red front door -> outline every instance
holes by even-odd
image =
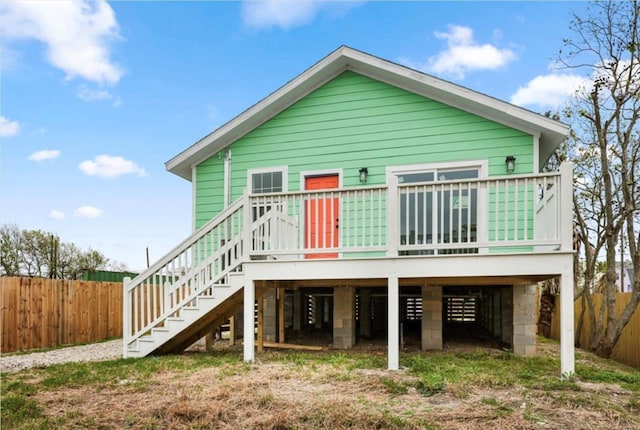
[[[305,247],[309,249],[322,248],[337,248],[339,245],[339,199],[336,197],[331,197],[329,191],[326,196],[322,196],[322,198],[314,198],[307,200],[305,207]],[[326,190],[337,189],[339,185],[339,179],[338,175],[310,177],[305,178],[305,190]],[[318,258],[337,258],[339,253],[320,253],[318,254],[306,254],[305,258],[309,259]]]

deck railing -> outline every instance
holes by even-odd
[[[571,188],[563,191],[561,183],[572,180],[569,169],[564,175],[559,172],[541,174],[413,183],[400,183],[394,186],[379,186],[317,191],[304,191],[253,195],[249,197],[253,219],[251,255],[283,259],[292,258],[312,258],[316,254],[326,257],[357,256],[462,254],[492,252],[529,252],[560,249],[570,231],[562,228],[562,223],[571,218]]]
[[[386,187],[363,187],[351,189],[264,194],[249,196],[254,221],[252,231],[252,255],[302,257],[310,258],[315,254],[364,252],[370,253],[376,252],[380,253],[386,251],[386,212],[387,200]]]

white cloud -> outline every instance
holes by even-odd
[[[109,100],[113,98],[113,97],[108,91],[104,90],[92,90],[83,86],[79,88],[79,89],[77,94],[79,98],[85,101],[92,101]]]
[[[0,116],[0,137],[8,137],[16,135],[20,130],[20,124],[16,121],[10,120],[3,116]]]
[[[105,0],[90,1],[82,0],[79,1],[12,1],[0,3],[0,19],[3,23],[0,34],[7,39],[35,39],[47,45],[47,59],[54,66],[64,71],[68,80],[78,77],[101,84],[116,84],[123,74],[123,70],[110,59],[110,43],[120,39],[119,30],[114,11]]]
[[[317,1],[275,0],[266,0],[262,1],[244,1],[242,5],[242,14],[243,22],[250,27],[261,28],[269,28],[274,26],[278,26],[286,30],[292,27],[305,25],[312,21],[319,9],[321,3]]]
[[[60,151],[58,150],[41,150],[31,154],[28,158],[29,160],[38,162],[46,160],[54,159],[60,156]]]
[[[511,103],[522,106],[537,106],[543,108],[555,108],[560,107],[564,103],[581,88],[583,88],[591,82],[587,77],[573,74],[566,74],[552,73],[550,74],[537,76],[525,85],[519,88],[511,97]]]
[[[87,102],[102,101],[112,101],[114,106],[121,106],[121,101],[120,97],[112,95],[110,92],[103,89],[91,89],[84,85],[83,85],[78,88],[77,96],[82,100]]]
[[[361,4],[363,2],[355,1],[346,2],[311,0],[244,0],[242,6],[242,18],[245,25],[249,27],[260,29],[275,27],[279,27],[285,30],[295,27],[302,26],[308,24],[322,11],[326,11],[335,16],[342,15],[348,10]]]
[[[56,210],[51,210],[48,217],[54,220],[61,220],[65,219],[65,215],[63,212]]]
[[[97,218],[103,215],[104,211],[100,209],[90,206],[81,206],[74,211],[74,216],[82,218]]]
[[[429,58],[426,64],[419,65],[412,65],[416,68],[439,74],[452,75],[462,80],[468,72],[479,70],[495,70],[501,68],[518,57],[511,49],[501,49],[490,44],[478,44],[474,39],[472,29],[464,26],[448,25],[449,32],[434,32],[435,36],[439,39],[447,41],[447,49]]]
[[[118,156],[102,155],[94,157],[94,160],[86,160],[80,163],[78,167],[84,174],[91,176],[96,176],[104,178],[116,178],[123,175],[130,174],[136,174],[139,176],[146,176],[147,174],[145,170],[132,161],[126,160],[122,157]]]

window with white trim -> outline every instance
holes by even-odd
[[[259,194],[279,192],[283,191],[283,171],[271,171],[267,172],[251,173],[251,194]]]
[[[402,184],[422,184],[415,187],[402,187],[400,194],[400,244],[405,245],[463,243],[477,241],[478,205],[477,185],[471,184],[452,187],[445,182],[476,178],[480,176],[480,167],[442,168],[434,167],[430,169],[416,172],[397,172],[398,182]],[[440,249],[437,254],[478,253],[477,248],[463,248],[459,249]],[[421,251],[405,251],[402,255],[425,254],[434,254],[433,250]],[[428,184],[441,184],[434,187]]]
[[[287,179],[287,171],[286,167],[281,167],[277,168],[273,168],[248,170],[248,186],[252,195],[261,194],[277,193],[287,191],[286,181]],[[276,203],[271,197],[265,197],[254,202],[252,209],[252,219],[254,222],[271,210],[273,204]]]

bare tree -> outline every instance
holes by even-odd
[[[2,225],[0,228],[0,269],[2,275],[11,276],[18,276],[20,273],[20,251],[22,234],[18,226],[14,224]]]
[[[588,345],[582,345],[604,357],[609,357],[623,330],[640,302],[640,177],[640,137],[638,125],[640,114],[640,7],[635,0],[627,2],[610,1],[591,3],[585,17],[574,15],[570,27],[572,37],[564,41],[564,47],[559,54],[559,60],[565,67],[586,72],[591,82],[577,93],[573,104],[565,113],[572,127],[568,151],[576,166],[574,205],[577,230],[583,261],[582,296],[588,307],[591,320]],[[634,270],[632,299],[620,314],[616,314],[616,249],[625,237]],[[598,267],[603,254],[606,262],[605,280],[603,290],[604,303],[597,315],[592,295]]]

